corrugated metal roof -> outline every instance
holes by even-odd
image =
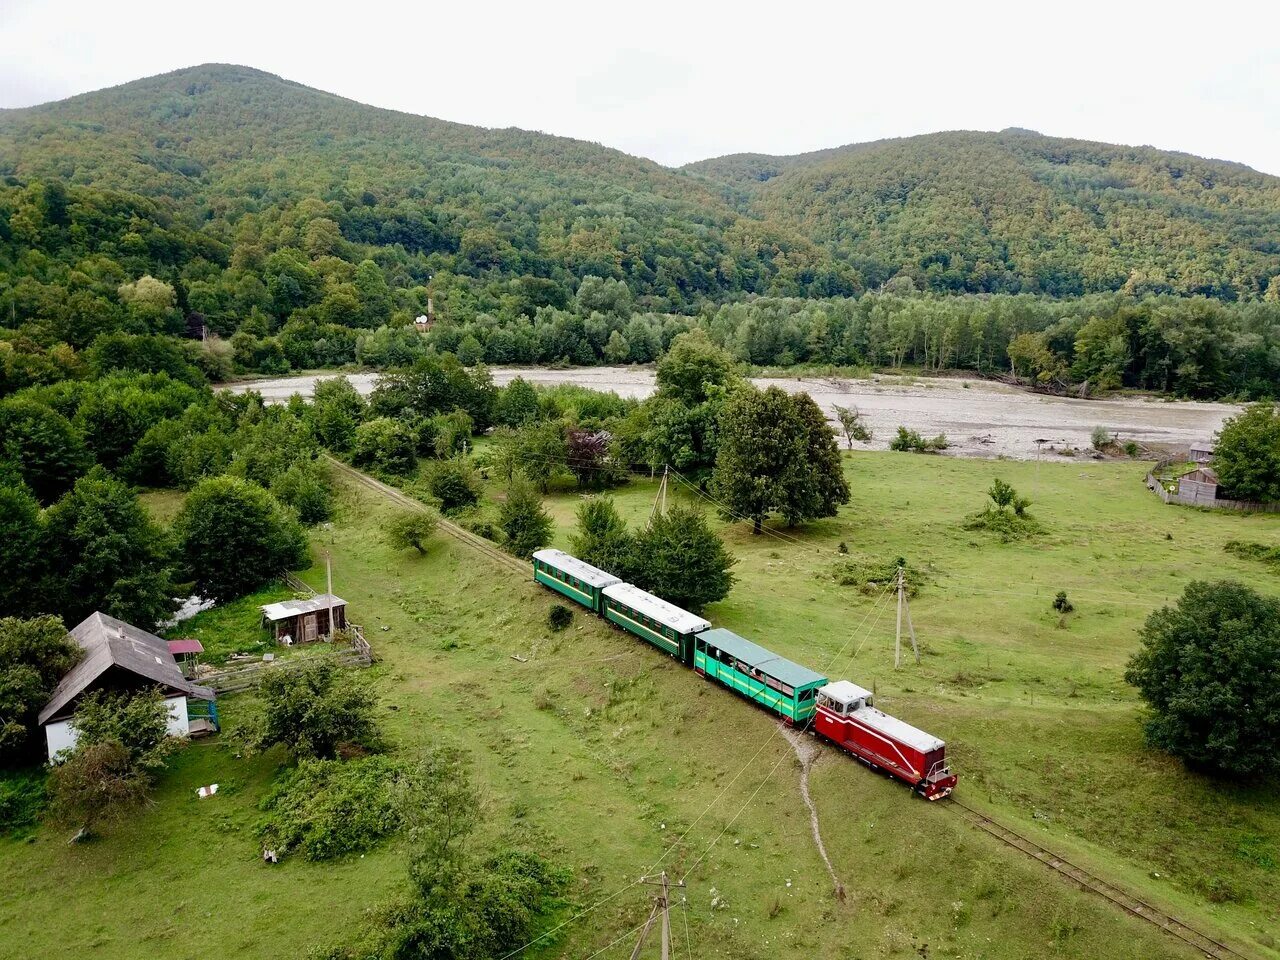
[[[534,553],[533,558],[563,571],[571,575],[593,587],[602,588],[621,582],[620,578],[562,551],[554,549],[545,549]]]
[[[203,647],[200,641],[194,638],[181,638],[167,641],[167,645],[170,652],[175,655],[190,654],[199,653],[203,652]]]
[[[213,700],[215,695],[211,689],[193,684],[183,676],[166,642],[155,635],[100,612],[95,612],[70,631],[71,638],[85,650],[84,658],[62,678],[48,703],[40,713],[38,719],[41,725],[67,706],[113,666],[129,671],[147,680],[200,699]]]
[[[793,687],[800,687],[816,683],[825,683],[827,678],[804,666],[787,659],[726,629],[716,628],[701,635],[701,639],[770,676]]]
[[[604,588],[604,595],[625,605],[680,633],[688,633],[706,630],[710,627],[710,623],[701,617],[677,607],[633,585],[626,583],[616,583]]]
[[[265,618],[273,622],[294,617],[299,615],[328,609],[331,595],[324,594],[306,599],[288,600],[264,605],[260,608]],[[346,601],[336,596],[332,596],[332,606],[337,607],[346,606]]]

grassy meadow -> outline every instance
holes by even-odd
[[[563,634],[547,630],[551,595],[441,535],[425,557],[388,548],[377,532],[394,508],[366,489],[343,482],[339,517],[316,537],[334,556],[334,583],[383,660],[362,675],[376,688],[390,741],[405,754],[444,742],[467,748],[483,791],[487,837],[535,848],[574,871],[565,912],[617,895],[527,953],[529,957],[588,957],[618,938],[603,958],[626,955],[626,931],[644,921],[651,889],[629,883],[658,864],[687,879],[686,906],[673,917],[678,955],[711,957],[1189,957],[1196,953],[972,828],[944,803],[928,804],[828,748],[811,774],[825,842],[847,896],[837,902],[811,837],[793,752],[766,714],[581,611]],[[876,688],[883,708],[948,740],[964,799],[1116,883],[1260,957],[1280,958],[1280,802],[1267,787],[1225,786],[1193,774],[1142,744],[1140,705],[1121,677],[1144,617],[1193,579],[1231,576],[1275,592],[1269,568],[1223,552],[1228,539],[1280,543],[1280,516],[1217,515],[1164,505],[1142,487],[1142,464],[1090,462],[1017,463],[878,453],[846,457],[854,501],[837,518],[754,538],[746,524],[723,525],[740,582],[707,617],[812,667]],[[334,864],[261,864],[253,831],[258,803],[285,757],[242,752],[233,730],[253,710],[251,695],[221,701],[227,732],[181,752],[149,809],[90,845],[67,847],[65,832],[42,827],[25,838],[0,839],[0,957],[288,957],[340,938],[404,882],[404,853],[396,844]],[[840,585],[835,564],[881,563],[901,556],[923,575],[912,608],[924,662],[893,670],[893,604],[880,589]],[[962,528],[997,475],[1031,496],[1046,533],[1033,540],[1005,545]],[[642,479],[612,494],[633,523],[648,515],[657,485]],[[557,523],[556,545],[567,547],[580,494],[566,487],[547,498]],[[204,635],[229,637],[254,627],[238,607],[202,614]],[[1064,620],[1050,606],[1060,589],[1076,607]],[[218,796],[197,801],[195,787],[217,781]],[[315,586],[324,581],[319,567],[301,575]]]

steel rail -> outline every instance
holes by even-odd
[[[1101,896],[1126,912],[1150,923],[1209,957],[1219,960],[1254,960],[1250,956],[1235,949],[1104,880],[957,799],[953,795],[942,805],[957,811],[963,811],[960,815],[974,826],[1071,880],[1083,889]]]
[[[442,516],[439,519],[439,528],[451,536],[481,553],[500,565],[527,577],[530,573],[527,565],[496,547],[488,541]],[[422,512],[428,509],[424,503],[387,484],[381,482],[326,453],[324,457],[328,463],[342,473],[398,504],[412,510]]]

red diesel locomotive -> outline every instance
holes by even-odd
[[[906,783],[927,800],[937,800],[950,795],[958,780],[947,765],[945,742],[875,708],[872,693],[844,679],[826,684],[818,690],[814,727],[817,733],[874,768],[882,769]]]

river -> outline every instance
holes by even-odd
[[[790,392],[806,391],[831,418],[835,405],[858,408],[874,435],[872,443],[854,445],[856,449],[885,449],[900,424],[930,437],[944,432],[949,440],[948,454],[964,456],[1033,459],[1040,453],[1067,448],[1089,450],[1093,428],[1102,426],[1122,439],[1177,451],[1196,441],[1209,440],[1225,419],[1241,409],[1231,404],[1137,398],[1085,400],[1036,394],[1001,384],[975,379],[874,376],[869,379],[803,378],[753,378],[757,387],[778,386]],[[655,390],[654,368],[626,366],[557,369],[502,367],[491,368],[495,384],[504,385],[519,376],[533,383],[551,385],[567,383],[641,399]],[[233,392],[257,391],[269,402],[285,402],[293,393],[310,396],[317,382],[339,374],[321,374],[242,382],[226,385]],[[361,372],[347,377],[363,395],[371,394],[379,375]]]

